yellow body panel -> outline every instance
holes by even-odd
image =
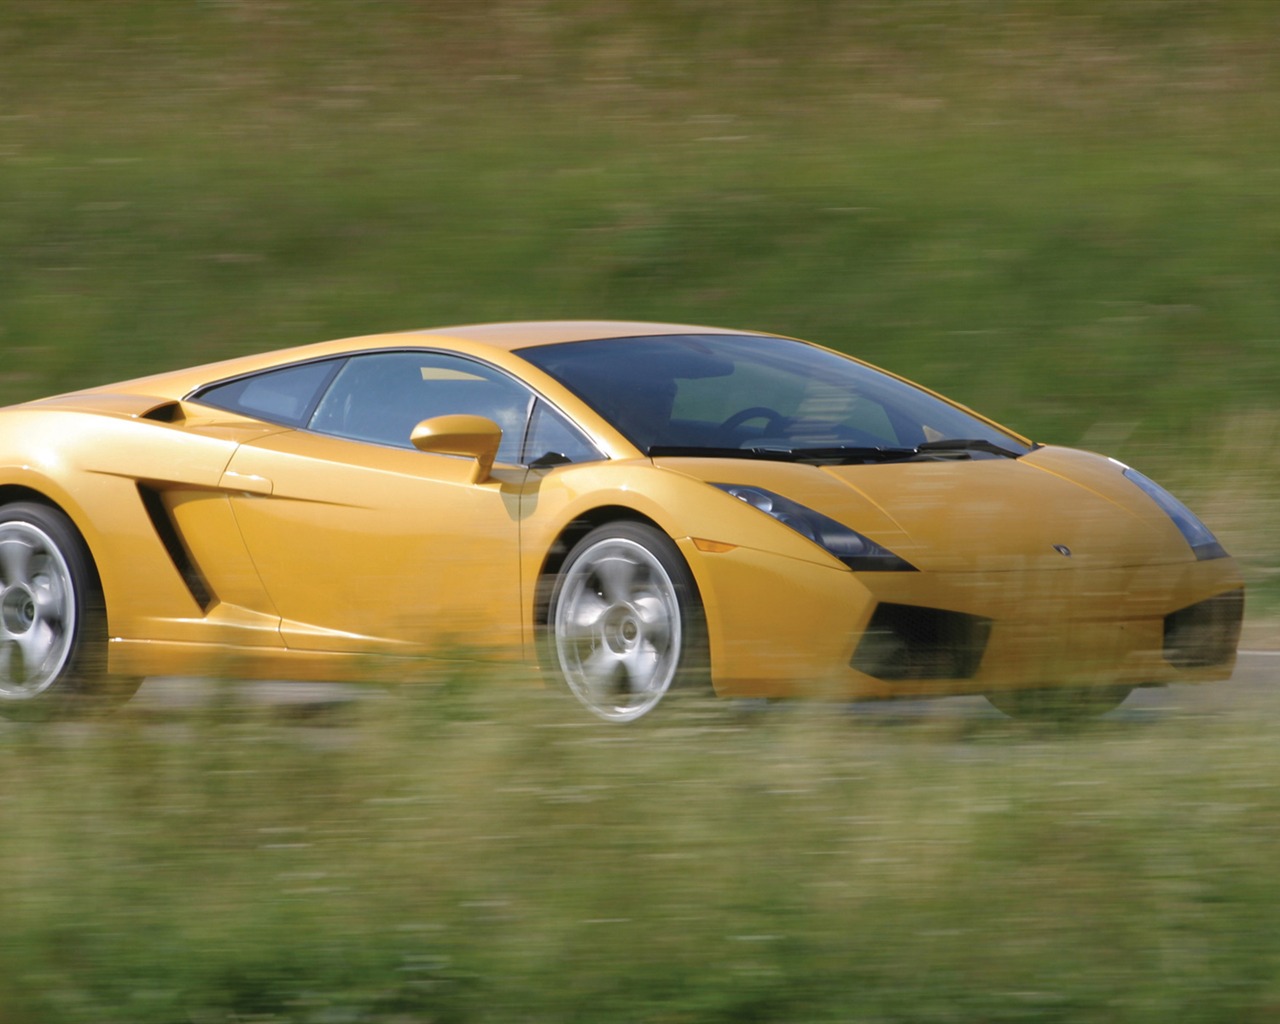
[[[696,583],[707,621],[713,684],[724,695],[864,698],[974,692],[1077,682],[1135,684],[1225,678],[1232,664],[1177,668],[1163,656],[1165,616],[1243,585],[1231,558],[1197,561],[1171,520],[1110,459],[1065,449],[1040,448],[1023,457],[829,467],[713,458],[646,458],[593,409],[518,355],[524,344],[658,333],[737,333],[674,325],[585,323],[468,326],[330,342],[161,375],[15,407],[0,416],[0,496],[36,495],[64,510],[87,542],[107,604],[112,670],[134,674],[236,671],[282,678],[356,678],[371,674],[369,656],[454,652],[534,658],[551,564],[584,526],[620,517],[649,521],[675,541]],[[522,380],[590,438],[602,460],[547,468],[503,466],[479,473],[474,459],[358,442],[270,424],[184,400],[198,386],[286,363],[365,350],[435,348],[479,359]],[[885,602],[972,615],[992,622],[982,661],[968,678],[885,681],[850,666],[874,610]],[[818,545],[709,483],[765,487],[848,525],[909,562],[917,571],[853,572]]]
[[[1216,562],[1138,570],[1083,570],[1059,574],[979,572],[929,575],[849,572],[784,561],[775,556],[744,550],[713,556],[720,564],[705,567],[699,582],[711,622],[717,691],[724,695],[775,697],[813,695],[850,699],[974,693],[1033,685],[1117,683],[1133,685],[1229,678],[1232,662],[1201,668],[1175,668],[1162,657],[1164,615],[1241,585],[1233,567]],[[875,604],[880,601],[921,605],[994,619],[991,637],[977,673],[966,679],[883,681],[857,671],[849,665]]]
[[[287,646],[297,649],[373,653],[455,644],[476,649],[518,647],[522,642],[516,513],[524,470],[512,470],[510,483],[494,476],[472,485],[470,460],[330,438],[290,431],[238,449],[229,469],[272,481],[272,494],[235,493],[229,500],[268,595],[282,618],[281,632]]]

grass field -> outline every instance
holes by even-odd
[[[1280,70],[1274,5],[1247,0],[1211,6],[1176,0],[895,3],[645,0],[597,5],[549,0],[432,2],[9,0],[0,18],[0,318],[0,402],[286,344],[399,328],[510,318],[639,317],[770,329],[826,341],[933,386],[1041,440],[1103,448],[1167,482],[1205,512],[1244,559],[1261,598],[1275,603],[1280,364]]]
[[[1163,481],[1199,510],[1243,563],[1250,585],[1250,636],[1274,639],[1280,574],[1280,8],[1263,0],[984,0],[933,2],[786,0],[5,0],[0,22],[0,403],[307,340],[400,328],[539,317],[641,317],[775,330],[831,343],[953,396],[1040,440],[1103,449]],[[811,713],[746,725],[712,715],[627,734],[568,727],[535,696],[488,705],[481,681],[435,686],[359,713],[351,731],[280,729],[227,708],[194,721],[1,732],[0,1024],[30,1021],[883,1021],[1272,1020],[1280,1004],[1274,868],[1277,769],[1267,723],[1234,721],[1203,734],[1194,720],[1046,735],[1001,727],[958,736],[946,721],[872,735]]]
[[[379,700],[293,722],[228,703],[160,720],[128,711],[110,724],[0,730],[3,888],[0,892],[0,1020],[126,1022],[726,1021],[1271,1021],[1280,1002],[1280,894],[1273,874],[1280,819],[1273,699],[1265,713],[1124,719],[1066,731],[948,715],[910,719],[851,717],[821,706],[755,712],[687,704],[638,729],[588,723],[568,700],[473,678],[433,677]]]

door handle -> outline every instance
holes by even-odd
[[[247,494],[270,496],[273,492],[273,484],[270,479],[256,474],[246,474],[228,470],[223,473],[220,482],[220,488]]]

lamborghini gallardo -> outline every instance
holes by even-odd
[[[1225,679],[1232,671],[1243,607],[1242,577],[1212,532],[1169,492],[1137,471],[1102,455],[1037,443],[900,377],[819,345],[763,333],[652,323],[562,322],[482,325],[368,336],[255,355],[38,400],[0,410],[0,715],[44,717],[117,706],[148,676],[168,674],[323,680],[385,677],[432,656],[523,659],[601,718],[619,723],[646,717],[677,689],[701,689],[723,697],[865,699],[982,694],[1011,715],[1102,713],[1138,686]]]

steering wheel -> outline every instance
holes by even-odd
[[[718,429],[730,433],[735,431],[745,423],[757,419],[766,420],[765,433],[781,433],[787,422],[788,418],[775,410],[762,406],[754,406],[739,411],[731,415],[721,423]]]

